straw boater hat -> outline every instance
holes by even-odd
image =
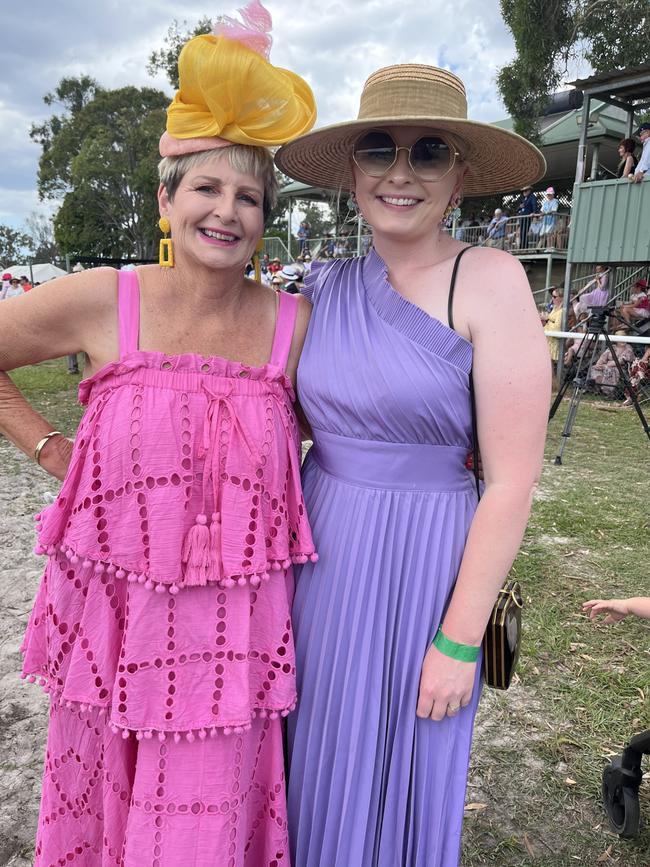
[[[465,195],[483,195],[520,189],[526,184],[533,184],[545,174],[546,164],[541,152],[528,141],[516,134],[496,126],[467,119],[467,101],[463,82],[449,71],[429,65],[407,64],[383,68],[371,75],[364,85],[357,120],[331,125],[301,136],[281,148],[276,155],[276,162],[281,171],[293,178],[312,185],[349,190],[353,185],[351,153],[354,143],[364,131],[391,126],[425,126],[448,135],[469,170],[463,186]]]

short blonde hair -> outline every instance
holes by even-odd
[[[233,144],[228,146],[179,156],[164,157],[158,164],[159,177],[167,192],[170,201],[172,201],[185,174],[192,169],[212,160],[217,160],[226,157],[231,168],[235,171],[251,175],[262,180],[264,189],[263,212],[265,223],[276,204],[279,187],[271,154],[266,148],[246,145]]]

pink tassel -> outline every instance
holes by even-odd
[[[186,586],[204,586],[207,582],[207,572],[210,565],[210,532],[207,526],[207,517],[203,514],[198,514],[195,523],[188,531],[183,544],[182,555],[182,561],[186,568],[184,582]]]
[[[221,515],[216,512],[211,514],[211,522],[209,530],[209,546],[211,558],[210,567],[210,579],[214,581],[221,581],[223,573],[221,551],[222,538]]]

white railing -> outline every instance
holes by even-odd
[[[357,255],[359,240],[356,232],[348,234],[332,235],[302,239],[292,238],[291,245],[291,257],[282,239],[274,237],[263,237],[264,251],[270,258],[279,257],[282,262],[299,261],[307,257],[314,259],[348,258]],[[372,235],[365,231],[360,238],[360,251],[363,256],[370,248],[372,244]]]
[[[516,254],[531,254],[566,250],[568,245],[570,214],[558,214],[550,215],[536,214],[509,216],[503,226],[490,233],[487,222],[480,225],[464,225],[465,220],[458,221],[445,230],[458,240],[475,245],[495,246]]]

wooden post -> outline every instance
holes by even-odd
[[[578,152],[576,168],[575,183],[582,183],[585,176],[585,169],[587,153],[588,134],[590,105],[591,100],[589,95],[586,93],[582,111],[582,120],[581,133],[578,148]]]
[[[596,142],[593,144],[592,155],[591,167],[590,176],[590,180],[597,180],[598,166],[599,154],[600,146],[600,142]]]

